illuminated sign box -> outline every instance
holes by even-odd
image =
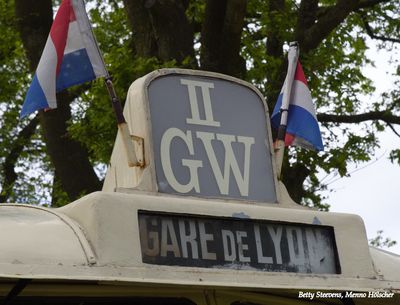
[[[152,138],[158,192],[213,198],[231,198],[252,201],[277,202],[276,188],[273,171],[270,142],[269,125],[266,119],[266,109],[262,96],[256,89],[241,81],[224,76],[199,71],[195,74],[173,73],[159,76],[150,80],[147,86]]]
[[[240,219],[176,215],[139,211],[140,239],[143,262],[151,264],[199,267],[207,267],[252,270],[256,269],[266,271],[322,274],[336,274],[340,273],[333,228],[328,226],[324,226]]]

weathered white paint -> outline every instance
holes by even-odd
[[[42,238],[47,240],[49,252],[58,239],[52,233],[52,229],[59,227],[62,231],[71,232],[63,235],[62,248],[64,255],[55,260],[50,260],[47,251],[35,251],[27,252],[24,247],[14,248],[12,256],[19,257],[20,264],[12,263],[12,257],[0,256],[0,280],[8,278],[65,279],[107,281],[120,281],[134,283],[143,283],[181,285],[255,288],[308,289],[339,289],[359,291],[391,287],[400,291],[400,258],[392,254],[371,249],[375,265],[379,270],[374,269],[362,220],[354,215],[272,207],[229,202],[144,194],[139,192],[129,194],[98,192],[87,196],[53,212],[42,208],[30,216],[30,231],[34,232],[43,225],[43,220],[52,214],[51,219],[64,219],[47,222],[47,230],[42,231]],[[311,224],[316,216],[323,225],[334,226],[335,235],[342,273],[338,275],[314,275],[248,270],[212,269],[203,268],[147,265],[141,262],[138,215],[138,210],[161,211],[171,214],[177,213],[219,217],[229,217],[234,214],[242,213],[253,219],[290,222],[298,224]],[[0,222],[4,224],[2,232],[13,232],[15,228],[26,222],[24,210],[33,211],[32,207],[7,205],[0,207]],[[12,248],[14,235],[10,234],[3,234],[2,246],[7,245]],[[204,255],[213,255],[206,247],[198,250]],[[92,263],[88,262],[89,252],[95,255]],[[210,238],[205,231],[203,237],[204,241]],[[90,244],[91,252],[85,249]],[[172,247],[169,251],[177,251]],[[73,231],[70,224],[74,225]]]
[[[397,292],[397,299],[386,304],[396,304],[400,291],[400,256],[369,247],[363,222],[358,216],[345,214],[320,212],[302,207],[293,202],[282,183],[275,180],[278,204],[265,203],[251,204],[247,201],[203,199],[177,196],[157,193],[149,109],[146,102],[147,87],[152,80],[160,76],[172,73],[210,76],[232,81],[251,88],[265,102],[256,88],[244,82],[221,74],[172,69],[154,72],[136,81],[129,90],[124,113],[133,134],[144,139],[145,167],[128,168],[123,143],[118,135],[102,192],[90,194],[64,207],[53,210],[37,207],[18,205],[0,205],[0,294],[6,294],[11,290],[10,279],[28,278],[38,280],[24,290],[27,295],[60,294],[72,295],[78,291],[82,295],[141,295],[184,296],[203,304],[230,304],[238,299],[254,303],[265,302],[295,304],[296,293],[300,289],[336,291],[351,290],[355,291],[392,290]],[[304,250],[293,247],[295,238],[301,238],[296,225],[315,223],[334,228],[336,242],[342,274],[302,274],[279,272],[266,272],[249,268],[245,270],[150,265],[142,262],[141,251],[151,254],[172,252],[175,256],[215,259],[215,254],[206,245],[214,237],[198,222],[200,244],[193,242],[197,233],[195,223],[189,224],[189,231],[184,230],[183,225],[177,230],[167,222],[163,224],[165,232],[172,236],[180,236],[182,243],[180,248],[176,240],[151,232],[145,237],[154,241],[145,244],[154,246],[141,250],[138,215],[139,210],[226,218],[236,215],[245,215],[247,219],[267,220],[273,222],[293,223],[292,230],[280,226],[267,228],[274,244],[276,263],[281,265],[282,261],[279,244],[284,230],[292,241],[288,248],[293,260],[302,260]],[[187,86],[192,117],[187,118],[189,124],[215,126],[220,123],[214,119],[209,91],[214,89],[211,83],[183,80],[182,85]],[[226,261],[237,259],[246,262],[246,232],[225,230],[222,239]],[[222,141],[228,156],[225,167],[231,169],[241,192],[245,193],[248,183],[246,172],[242,175],[236,170],[237,164],[235,157],[229,158],[229,146],[234,140],[243,144],[246,152],[252,149],[252,138],[238,137],[234,139],[215,133],[215,139]],[[165,137],[164,150],[170,154],[172,137],[178,137],[185,142],[189,151],[195,151],[191,141],[199,132],[171,130]],[[202,165],[194,160],[182,160],[182,164],[191,170],[190,180],[185,183],[176,181],[175,186],[183,191],[202,187],[196,181],[196,170]],[[316,242],[318,238],[306,231],[308,250],[316,264],[320,262],[323,271],[323,251]],[[217,165],[212,167],[222,193],[226,188],[227,173],[222,171]],[[273,258],[264,256],[260,246],[257,250],[259,259],[267,264]],[[193,91],[200,86],[203,103],[199,103]],[[169,168],[168,158],[164,156],[165,169],[173,180],[174,174]],[[213,139],[201,133],[205,147]],[[261,240],[260,231],[255,227],[256,238]],[[209,148],[208,155],[212,160],[213,152]],[[200,117],[200,111],[205,114],[205,119]],[[271,146],[271,139],[265,139]],[[248,162],[245,157],[244,169]],[[251,288],[258,293],[250,293]],[[235,243],[241,243],[238,249]],[[77,281],[73,286],[71,280]]]
[[[211,77],[224,80],[250,88],[260,99],[264,105],[265,117],[269,117],[264,98],[260,92],[251,84],[229,76],[210,72],[178,69],[161,69],[153,72],[135,81],[129,89],[124,109],[124,113],[130,129],[133,134],[144,139],[145,167],[129,168],[126,164],[122,142],[118,134],[103,187],[104,191],[115,191],[120,188],[153,192],[158,191],[155,171],[154,156],[148,99],[148,86],[156,78],[171,74],[176,74]],[[229,135],[198,131],[194,133],[189,130],[180,130],[175,127],[166,131],[163,136],[161,148],[162,166],[167,179],[172,188],[183,194],[194,190],[198,193],[201,187],[198,182],[197,172],[202,165],[201,161],[185,159],[181,160],[183,166],[188,168],[191,178],[187,181],[179,181],[172,170],[170,157],[173,152],[172,140],[176,138],[184,142],[191,156],[196,152],[192,139],[195,137],[201,139],[212,168],[212,174],[216,179],[220,192],[223,196],[229,192],[229,180],[234,179],[242,196],[247,196],[249,185],[249,177],[250,152],[255,139],[251,137]],[[219,127],[221,123],[214,120],[210,90],[213,90],[213,83],[207,82],[181,79],[181,84],[187,87],[191,112],[189,117],[185,118],[188,124]],[[210,141],[220,141],[225,149],[225,163],[220,167],[215,159],[215,153]],[[232,150],[232,145],[236,142],[243,146],[245,153],[244,163],[240,165],[244,169],[242,174],[239,168],[238,162]],[[279,204],[283,206],[293,205],[291,201],[282,202],[280,199],[284,190],[280,189],[279,184],[274,173],[274,182]],[[194,89],[200,88],[201,98],[201,103]],[[267,132],[271,134],[270,125],[266,124]],[[270,136],[267,141],[272,148],[272,140]],[[275,163],[272,162],[273,171],[275,174]],[[200,113],[204,114],[205,118],[201,117]],[[266,202],[258,204],[269,204]]]

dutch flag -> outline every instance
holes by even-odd
[[[53,23],[44,49],[35,74],[25,99],[20,115],[20,117],[26,116],[37,110],[44,109],[57,108],[56,93],[71,86],[83,83],[102,76],[107,76],[107,72],[96,42],[85,10],[85,6],[82,0],[63,0],[57,13]]]
[[[320,131],[316,116],[316,112],[315,109],[303,70],[299,61],[297,61],[297,65],[293,83],[292,85],[288,114],[287,126],[285,140],[285,146],[294,145],[319,151],[323,150],[323,145]],[[283,89],[282,89],[271,117],[273,127],[279,128],[280,123],[280,110],[282,105]]]

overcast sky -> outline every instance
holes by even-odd
[[[378,135],[381,146],[374,157],[374,160],[368,164],[362,164],[357,170],[355,166],[352,166],[353,173],[350,178],[345,178],[339,179],[330,185],[336,192],[331,193],[328,202],[331,206],[331,211],[336,212],[343,212],[357,214],[361,216],[365,222],[368,238],[372,238],[376,236],[378,230],[384,230],[383,235],[397,241],[397,245],[387,249],[400,255],[400,166],[396,164],[391,163],[388,159],[390,151],[395,148],[400,149],[400,138],[395,135],[392,131],[388,130]],[[399,63],[400,58],[400,54],[399,50],[390,52],[372,50],[368,53],[372,55],[375,61],[375,68],[369,67],[364,70],[366,75],[373,80],[377,89],[377,94],[392,90],[394,85],[394,78],[390,75],[395,72],[396,67]],[[389,64],[390,59],[398,61],[396,64]],[[400,126],[398,126],[396,131],[400,132]]]

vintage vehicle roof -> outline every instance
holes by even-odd
[[[4,233],[0,235],[0,264],[23,265],[27,264],[30,265],[87,265],[90,260],[86,252],[89,248],[86,240],[80,228],[68,217],[53,210],[37,206],[17,204],[15,205],[2,204],[0,207],[0,230]]]
[[[0,253],[0,281],[19,278],[91,281],[115,281],[146,284],[157,284],[252,288],[257,289],[279,288],[284,289],[325,289],[365,291],[373,289],[389,289],[400,292],[400,256],[368,246],[362,221],[358,216],[344,214],[253,205],[240,202],[227,202],[186,197],[145,194],[141,192],[121,193],[97,192],[84,197],[62,208],[54,209],[25,205],[0,205]],[[141,257],[137,213],[142,210],[159,212],[221,217],[246,217],[246,219],[267,219],[275,221],[311,224],[317,219],[320,223],[334,227],[341,266],[341,274],[302,274],[286,272],[266,272],[252,269],[246,270],[215,268],[183,267],[144,264]]]

